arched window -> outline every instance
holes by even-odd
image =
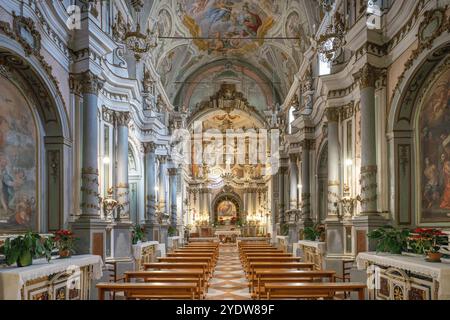
[[[331,73],[331,63],[329,62],[325,62],[323,58],[323,55],[320,54],[319,57],[319,76],[328,75]]]

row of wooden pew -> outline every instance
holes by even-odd
[[[105,283],[97,283],[98,295],[99,300],[104,300],[108,291],[114,299],[117,293],[124,293],[124,297],[129,300],[142,299],[204,299],[208,290],[210,278],[213,276],[214,270],[218,260],[219,250],[219,243],[202,243],[198,242],[189,244],[185,247],[175,250],[166,257],[158,258],[158,262],[144,264],[144,270],[140,271],[128,271],[124,273],[123,282]]]
[[[326,299],[335,299],[338,292],[357,292],[359,300],[364,300],[366,284],[360,283],[342,282],[340,283],[335,281],[335,271],[331,270],[314,270],[314,263],[301,262],[301,258],[295,257],[271,245],[264,242],[241,242],[238,244],[239,250],[239,257],[247,277],[249,284],[249,290],[253,299],[317,299],[321,298]]]

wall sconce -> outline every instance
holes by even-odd
[[[351,159],[346,159],[345,161],[345,165],[348,166],[352,166],[353,164],[353,160]]]
[[[109,165],[110,163],[110,158],[107,156],[106,155],[103,159],[103,163],[106,165]]]

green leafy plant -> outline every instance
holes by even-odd
[[[145,236],[145,229],[141,225],[137,224],[133,226],[132,235],[132,244],[136,244],[140,241],[143,241]]]
[[[410,231],[406,229],[396,229],[390,226],[385,226],[372,231],[367,234],[368,238],[376,241],[377,245],[376,247],[378,252],[388,252],[394,254],[399,254],[407,249],[407,241]]]
[[[20,267],[31,265],[33,258],[45,257],[49,262],[51,258],[51,253],[55,243],[49,238],[43,237],[38,234],[31,231],[29,231],[24,234],[6,239],[2,250],[6,258],[6,264],[11,265],[15,263]]]
[[[168,231],[168,236],[172,237],[177,235],[177,229],[175,227],[171,226],[169,226]]]
[[[288,236],[289,232],[289,228],[288,224],[282,224],[280,228],[281,235],[284,236]]]
[[[325,227],[321,224],[317,224],[313,227],[306,227],[303,232],[304,238],[306,240],[314,241],[322,239],[325,233]]]

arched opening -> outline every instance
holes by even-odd
[[[232,226],[236,224],[241,218],[241,211],[242,209],[241,200],[237,194],[231,193],[226,193],[217,196],[213,203],[214,217],[214,221],[220,225]]]
[[[448,183],[450,164],[450,150],[449,146],[450,136],[449,104],[450,72],[450,44],[444,42],[441,46],[424,54],[424,58],[415,62],[409,71],[405,73],[405,81],[400,83],[398,91],[394,96],[392,106],[389,125],[390,135],[390,149],[395,159],[391,165],[391,183],[395,188],[395,198],[391,199],[391,209],[394,219],[398,225],[446,225],[450,223],[450,190]]]
[[[71,194],[64,186],[67,182],[71,168],[68,163],[71,146],[71,139],[64,134],[70,130],[65,125],[67,120],[62,101],[51,81],[39,65],[29,58],[23,58],[7,49],[0,49],[0,84],[2,101],[0,111],[0,232],[10,233],[21,232],[28,230],[47,232],[62,228],[67,222],[70,209]]]

